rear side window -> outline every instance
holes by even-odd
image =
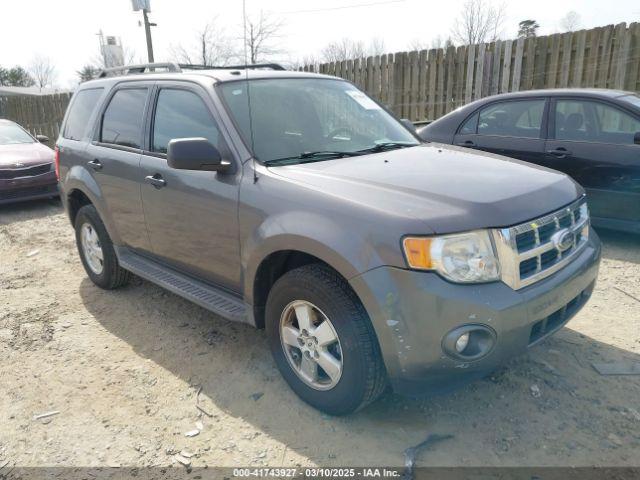
[[[100,142],[134,148],[141,148],[142,133],[143,127],[144,109],[147,97],[148,90],[144,88],[118,90],[114,95],[104,113],[103,118],[100,137]]]
[[[204,137],[219,149],[219,132],[203,100],[196,94],[190,91],[174,89],[162,89],[159,93],[156,108],[153,132],[152,150],[155,152],[166,153],[169,140],[181,138]]]
[[[62,136],[67,139],[74,140],[81,140],[84,136],[91,116],[93,112],[97,107],[98,101],[103,92],[103,88],[98,88],[94,89],[88,89],[77,92],[74,96],[63,132]]]
[[[634,145],[634,134],[640,130],[640,120],[617,108],[604,103],[587,100],[558,100],[556,104],[555,119],[556,130],[555,131],[556,139],[560,140],[597,142],[615,144]]]
[[[480,112],[477,133],[480,135],[492,135],[513,137],[534,138],[540,138],[540,133],[545,103],[545,99],[534,99],[536,100],[516,101],[505,102],[493,104],[485,108]]]

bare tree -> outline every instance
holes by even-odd
[[[47,86],[52,87],[55,81],[57,76],[55,68],[51,62],[50,58],[40,55],[36,55],[33,59],[28,69],[35,82],[35,85],[41,89],[47,87]]]
[[[239,56],[232,40],[226,35],[224,31],[218,28],[214,20],[206,24],[196,34],[194,43],[190,46],[179,45],[170,47],[170,54],[178,63],[197,64],[208,66],[218,65],[223,66],[228,65],[231,61],[235,61]]]
[[[429,44],[426,40],[419,38],[412,38],[407,45],[407,50],[410,51],[418,51],[430,49]]]
[[[255,64],[265,60],[270,56],[282,53],[282,50],[277,45],[277,41],[280,36],[280,32],[283,26],[282,20],[274,18],[261,11],[257,17],[247,18],[245,25],[245,36],[244,40],[249,62]]]
[[[459,17],[455,22],[451,32],[452,38],[456,43],[467,45],[489,42],[499,39],[503,32],[503,28],[506,17],[506,8],[505,4],[496,6],[491,3],[491,0],[466,0]]]
[[[367,51],[363,42],[361,41],[357,41],[347,38],[342,38],[341,40],[335,41],[328,44],[321,50],[321,57],[324,62],[333,62],[346,60],[366,57]]]
[[[563,30],[567,32],[571,32],[575,31],[579,29],[581,24],[581,19],[579,14],[574,11],[569,11],[560,21],[560,25]]]
[[[439,49],[443,48],[445,50],[454,45],[450,36],[445,38],[440,35],[435,36],[437,37],[432,38],[430,42],[417,38],[412,40],[408,45],[408,51],[417,51],[433,49]]]
[[[384,39],[381,37],[375,36],[377,37],[372,38],[366,50],[367,55],[372,56],[380,56],[386,52],[386,45]]]
[[[290,70],[296,71],[301,70],[305,67],[312,67],[314,68],[321,63],[322,63],[321,59],[314,55],[303,55],[305,56],[295,58],[291,58],[287,61],[284,62]]]

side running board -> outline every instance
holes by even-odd
[[[247,316],[247,309],[245,303],[239,298],[225,291],[189,277],[154,261],[140,255],[126,248],[114,246],[120,263],[121,267],[140,277],[156,284],[226,319],[246,323],[251,323],[252,317]]]

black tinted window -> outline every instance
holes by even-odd
[[[475,134],[477,128],[479,115],[476,113],[467,119],[463,124],[460,129],[459,134]]]
[[[166,153],[169,141],[173,139],[184,138],[202,137],[207,139],[218,148],[219,132],[206,106],[201,98],[193,92],[174,89],[164,89],[159,92],[156,109],[153,134],[153,151]]]
[[[63,133],[62,137],[73,140],[81,140],[85,133],[91,116],[104,89],[93,89],[81,90],[75,94],[71,105],[69,113]]]
[[[147,89],[124,89],[116,92],[112,98],[104,114],[101,133],[101,142],[136,148],[140,148],[141,144],[143,118],[144,110],[147,94]]]
[[[539,138],[545,103],[545,99],[538,99],[534,100],[505,102],[493,104],[485,108],[480,112],[477,133],[481,135],[491,135],[532,138]]]
[[[558,100],[556,104],[555,121],[556,128],[555,132],[557,140],[585,141],[618,144],[634,144],[634,134],[640,130],[640,120],[617,108],[604,103],[586,100]]]

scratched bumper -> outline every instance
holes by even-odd
[[[586,247],[574,261],[558,272],[535,284],[517,291],[500,282],[475,285],[453,284],[430,272],[419,272],[390,267],[379,267],[352,279],[350,283],[362,301],[370,316],[377,335],[391,384],[398,393],[416,394],[450,389],[490,373],[510,358],[522,353],[559,329],[582,308],[592,293],[599,268],[600,242],[593,229]],[[486,325],[496,333],[496,344],[488,355],[474,362],[465,362],[451,358],[440,348],[443,337],[454,328],[470,323]]]

